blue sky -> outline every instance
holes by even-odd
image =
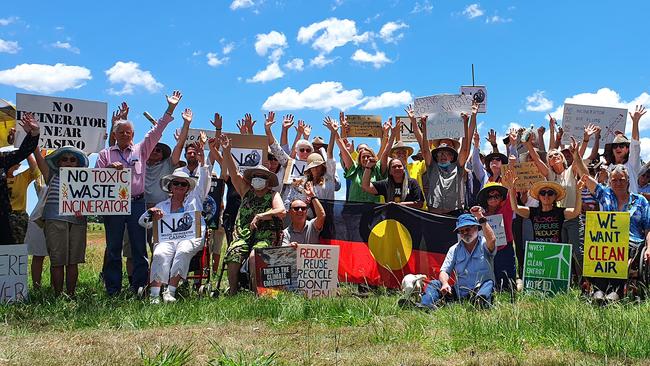
[[[321,122],[325,114],[335,116],[340,108],[355,114],[403,115],[402,108],[412,97],[457,92],[460,85],[471,84],[471,63],[476,67],[476,83],[488,86],[488,113],[479,117],[482,138],[490,127],[502,133],[508,126],[546,123],[547,112],[561,118],[563,102],[624,107],[640,103],[650,105],[650,75],[644,26],[650,5],[647,1],[629,1],[623,5],[600,1],[588,2],[452,1],[406,1],[334,0],[312,1],[232,0],[191,2],[113,1],[110,6],[93,2],[15,2],[0,18],[0,97],[14,102],[16,92],[106,101],[113,110],[123,99],[129,103],[138,138],[150,127],[142,115],[144,109],[158,116],[165,108],[164,94],[179,88],[184,94],[180,108],[191,107],[195,113],[194,128],[207,128],[214,111],[224,115],[226,130],[235,131],[235,121],[248,111],[258,119],[257,132],[262,133],[263,112],[271,107],[279,114],[292,113],[314,126],[313,135],[326,135]],[[640,122],[645,145],[641,153],[647,162],[650,155],[650,115]],[[169,132],[163,139],[170,144],[173,138]],[[179,117],[172,127],[181,126]]]

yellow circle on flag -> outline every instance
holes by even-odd
[[[393,219],[388,219],[380,222],[373,227],[369,236],[368,245],[372,255],[379,264],[391,270],[398,270],[403,268],[410,258],[412,250],[412,239],[407,228],[399,222]]]

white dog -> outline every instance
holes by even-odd
[[[403,294],[403,298],[408,299],[414,294],[415,294],[419,301],[421,295],[424,287],[424,281],[428,276],[421,274],[407,274],[403,279],[401,285]]]

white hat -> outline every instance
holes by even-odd
[[[196,178],[192,177],[186,172],[185,172],[183,168],[178,168],[171,174],[167,175],[162,178],[160,182],[161,188],[165,193],[170,193],[169,185],[173,180],[178,179],[185,179],[189,183],[189,187],[188,192],[192,190],[196,187],[197,182]]]

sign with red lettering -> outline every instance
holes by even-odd
[[[28,295],[28,284],[27,280],[28,266],[27,244],[18,244],[16,245],[0,245],[0,304],[11,303],[26,300]]]
[[[589,277],[627,279],[628,275],[628,256],[629,238],[630,216],[629,212],[617,212],[587,211],[586,216],[586,220],[584,242],[584,252],[583,275]]]
[[[131,170],[127,168],[120,170],[108,168],[60,168],[59,203],[59,214],[68,216],[77,214],[86,215],[127,215],[131,213]]]

